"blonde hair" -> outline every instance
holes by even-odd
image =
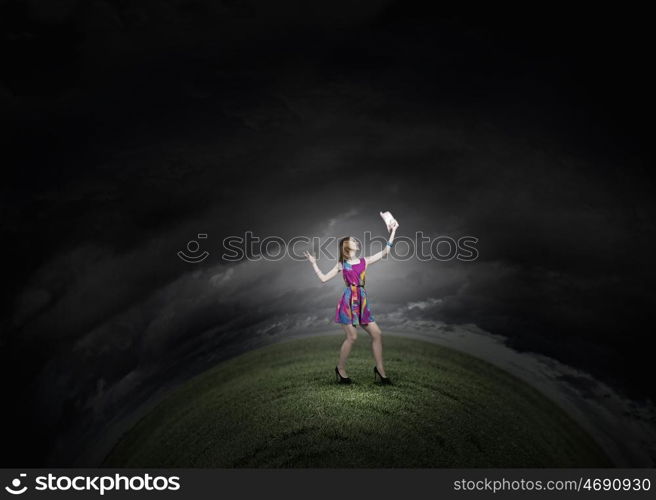
[[[339,254],[338,263],[342,265],[343,265],[344,260],[345,261],[349,258],[349,254],[347,249],[345,248],[347,242],[351,239],[350,235],[345,237],[339,240],[338,248],[339,250]]]

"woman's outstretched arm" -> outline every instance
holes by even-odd
[[[383,250],[377,253],[372,255],[365,258],[367,265],[371,264],[376,262],[389,253],[391,247],[386,244]],[[398,222],[395,222],[392,227],[391,234],[390,232],[389,242],[392,243],[395,236],[395,232],[399,225]]]
[[[316,263],[316,259],[313,255],[306,251],[304,254],[311,263],[317,275],[321,281],[325,283],[327,281],[333,278],[338,274],[339,270],[339,264],[335,264],[335,265],[329,272],[325,274],[321,272],[321,271]]]

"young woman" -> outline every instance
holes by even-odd
[[[373,369],[375,381],[377,375],[383,384],[391,384],[391,380],[385,376],[382,351],[382,333],[375,320],[367,302],[367,297],[365,287],[365,272],[368,265],[376,262],[389,253],[395,236],[395,232],[399,225],[395,220],[391,226],[390,238],[383,250],[369,257],[356,257],[359,247],[358,242],[352,237],[342,238],[339,242],[339,260],[327,274],[322,273],[317,264],[314,256],[308,252],[304,254],[311,263],[320,280],[324,283],[334,277],[341,271],[346,285],[336,309],[335,322],[341,324],[346,334],[346,338],[341,347],[338,364],[335,368],[336,377],[340,383],[350,383],[352,379],[346,374],[345,365],[353,344],[357,338],[356,326],[359,324],[371,337],[373,354],[376,364]]]

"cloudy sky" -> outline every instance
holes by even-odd
[[[656,235],[650,140],[654,82],[648,67],[647,17],[636,12],[559,10],[530,11],[444,7],[430,12],[414,1],[311,2],[217,1],[20,1],[0,0],[0,119],[4,125],[1,229],[5,264],[0,342],[6,413],[17,440],[2,448],[5,467],[81,464],[82,446],[134,412],[140,403],[218,361],[268,340],[299,332],[340,331],[332,320],[341,289],[339,278],[322,285],[307,262],[291,258],[226,260],[222,241],[232,235],[332,238],[388,234],[377,212],[389,209],[401,223],[396,237],[475,236],[478,256],[475,261],[396,259],[374,264],[366,276],[372,309],[382,329],[425,324],[468,325],[501,337],[515,351],[537,353],[581,370],[634,401],[654,400],[652,354],[646,347],[656,314],[654,292]],[[177,256],[194,239],[210,254],[202,263],[189,264]],[[326,273],[335,262],[321,255],[318,264]]]

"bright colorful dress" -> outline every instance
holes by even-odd
[[[367,301],[367,297],[365,287],[366,258],[361,258],[358,264],[352,265],[345,261],[342,264],[343,277],[346,285],[336,310],[335,319],[335,323],[356,325],[361,324],[366,324],[375,321]]]

